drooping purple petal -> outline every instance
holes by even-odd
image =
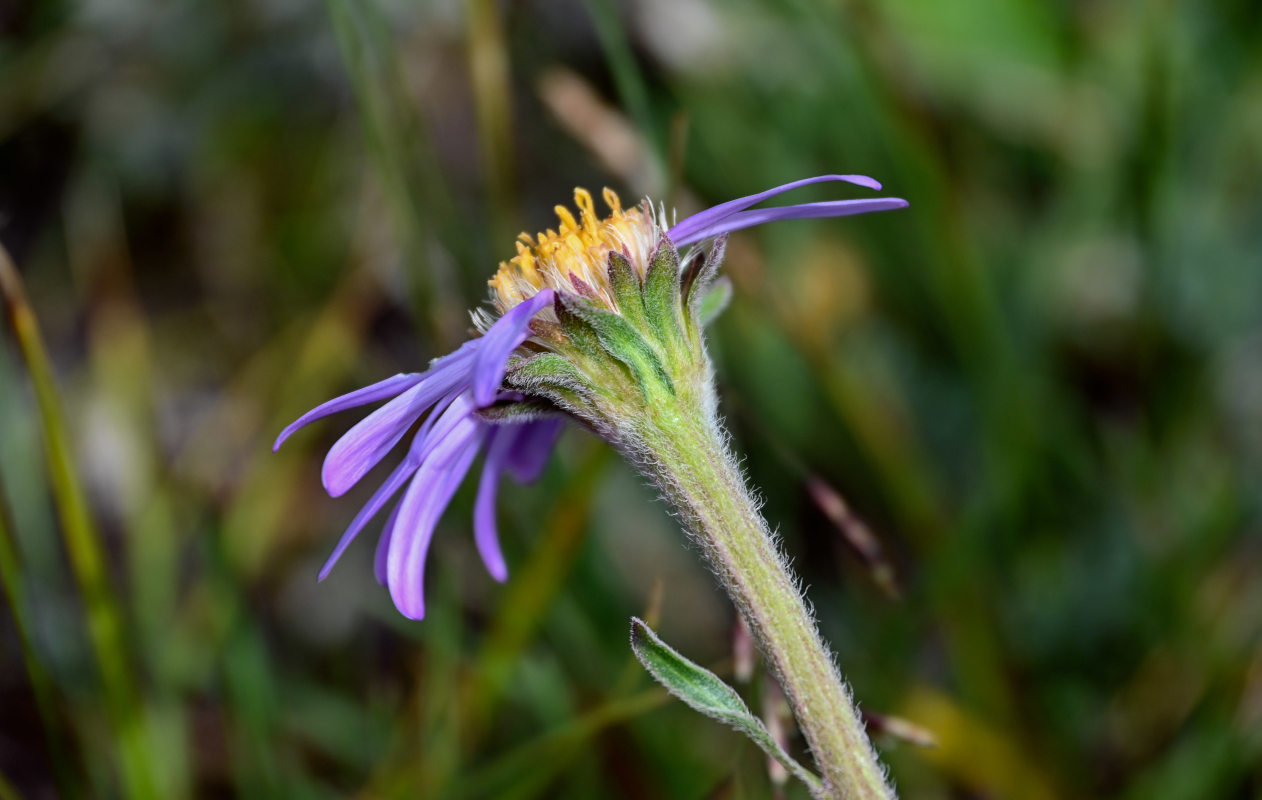
[[[347,548],[362,529],[395,494],[398,490],[416,471],[419,462],[408,458],[401,462],[383,484],[376,491],[367,503],[362,507],[344,533],[318,574],[318,580],[323,582]]]
[[[875,199],[829,201],[763,209],[748,210],[732,214],[703,229],[697,230],[682,241],[671,239],[680,247],[723,234],[779,220],[846,216],[904,208],[908,206],[907,201],[900,198],[877,198]]]
[[[669,230],[671,240],[679,248],[700,240],[706,237],[697,235],[699,232],[714,225],[727,217],[773,197],[796,188],[817,183],[833,181],[841,181],[877,190],[882,188],[880,183],[868,176],[856,175],[821,175],[784,184],[765,191],[725,202],[693,215],[679,222]]]
[[[483,337],[475,342],[478,346],[476,359],[473,369],[473,383],[474,397],[480,408],[491,404],[503,378],[509,356],[529,336],[529,320],[539,311],[553,302],[554,291],[544,288],[535,295],[510,309],[489,329]]]
[[[326,456],[322,472],[323,485],[333,498],[342,495],[352,487],[388,453],[425,411],[446,394],[468,382],[468,359],[437,367],[426,374],[426,379],[384,405],[355,425],[335,443]]]
[[[496,516],[496,501],[499,482],[505,459],[519,435],[515,425],[495,426],[490,434],[474,510],[475,543],[488,572],[496,580],[503,583],[507,578],[507,568],[498,539]]]
[[[473,411],[472,403],[466,391],[459,394],[454,393],[435,404],[430,417],[414,438],[407,455],[354,518],[319,573],[318,580],[323,581],[349,545],[363,528],[414,473],[440,442],[466,417]],[[393,524],[386,524],[387,533]],[[427,436],[431,426],[433,436]]]
[[[531,483],[539,477],[547,463],[564,423],[559,419],[542,419],[522,424],[506,456],[505,469],[520,483]]]
[[[432,438],[441,438],[450,427],[460,418],[473,410],[472,402],[467,386],[458,385],[431,406],[429,415],[417,430],[414,436],[414,447],[420,447]],[[447,410],[458,403],[461,410],[453,414],[448,414]],[[442,427],[435,431],[436,423]]]
[[[295,432],[310,423],[335,413],[382,400],[399,394],[414,386],[424,378],[423,372],[422,373],[399,374],[328,401],[308,411],[284,429],[276,439],[273,448],[274,453]]]
[[[387,562],[390,543],[398,517],[401,502],[395,504],[379,538],[374,555],[374,575],[379,585],[385,585],[387,578]]]
[[[419,620],[424,617],[423,575],[425,560],[436,523],[464,478],[482,442],[485,424],[474,417],[464,417],[450,435],[437,444],[415,475],[400,505],[398,517],[393,528],[387,558],[387,583],[396,606],[406,617]]]

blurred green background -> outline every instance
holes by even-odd
[[[423,364],[463,340],[488,278],[520,229],[542,229],[576,184],[665,199],[684,213],[809,174],[867,172],[912,204],[907,211],[843,220],[784,223],[734,236],[726,269],[737,291],[710,336],[732,434],[863,709],[923,728],[936,747],[883,732],[877,739],[904,798],[1252,798],[1262,796],[1262,5],[1244,0],[1210,3],[999,0],[713,0],[227,1],[0,2],[0,238],[26,283],[27,306],[9,285],[0,350],[0,798],[88,797],[803,798],[800,786],[774,787],[761,754],[741,737],[667,699],[630,659],[628,617],[649,614],[666,640],[739,685],[755,708],[780,713],[761,669],[746,679],[730,606],[653,493],[602,443],[572,430],[538,486],[504,488],[500,516],[512,576],[504,587],[487,578],[472,549],[469,486],[442,521],[428,571],[429,618],[404,621],[371,577],[371,532],[321,585],[315,572],[374,482],[335,502],[319,490],[319,459],[356,414],[321,422],[273,456],[269,444],[282,425],[327,397]],[[885,553],[859,547],[857,524],[822,499],[839,491]],[[49,362],[31,347],[29,310],[39,320]],[[838,197],[835,185],[791,199]]]

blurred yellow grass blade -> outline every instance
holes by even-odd
[[[64,417],[50,365],[35,317],[26,299],[20,276],[4,248],[0,244],[0,293],[35,391],[40,417],[52,492],[71,564],[83,598],[87,625],[93,649],[102,678],[109,719],[121,756],[121,778],[128,798],[156,797],[145,740],[143,716],[124,638],[124,621],[119,602],[109,582],[106,555],[77,475]]]
[[[123,531],[128,580],[122,587],[132,626],[131,640],[151,682],[145,705],[154,773],[162,795],[189,796],[192,792],[188,724],[176,678],[174,631],[186,631],[179,619],[179,559],[188,542],[188,530],[178,523],[179,500],[164,461],[156,424],[155,373],[150,325],[137,294],[118,187],[90,173],[82,177],[64,209],[67,260],[82,291],[91,388],[85,400],[113,441],[116,459],[107,475],[102,467],[87,470],[89,486],[104,480],[110,503],[100,512],[107,526],[114,511]]]
[[[22,800],[22,796],[10,782],[5,778],[3,774],[0,774],[0,800]]]
[[[762,277],[766,259],[760,252],[739,245],[728,249],[734,276],[752,292],[759,286],[768,295],[775,326],[759,335],[785,335],[812,368],[826,399],[854,437],[886,492],[894,499],[891,509],[897,515],[898,529],[933,558],[945,564],[955,540],[948,534],[956,521],[952,518],[941,482],[907,412],[906,401],[895,386],[884,386],[851,360],[837,358],[828,341],[810,328],[777,288],[777,283]],[[990,626],[968,623],[991,614],[975,586],[958,590],[930,584],[930,590],[941,593],[942,618],[953,668],[963,688],[970,696],[984,698],[988,708],[1010,717],[1017,706],[1013,691],[1001,667],[1003,657]]]
[[[556,729],[521,745],[476,772],[476,777],[464,782],[451,796],[472,798],[491,797],[520,800],[541,796],[548,786],[585,744],[606,728],[632,719],[667,704],[671,698],[665,689],[656,687],[626,698],[613,700]]]
[[[229,502],[223,513],[223,538],[234,567],[245,579],[254,580],[263,572],[283,536],[293,530],[284,524],[297,493],[308,491],[298,477],[308,455],[295,443],[274,454],[270,446],[276,434],[305,408],[331,394],[358,357],[365,329],[381,299],[376,286],[363,271],[353,269],[344,277],[326,305],[311,320],[302,319],[296,340],[286,335],[262,349],[224,391],[220,405],[194,431],[194,442],[225,434],[219,424],[235,417],[241,438],[233,443],[245,450],[247,457],[234,478]],[[288,388],[278,410],[254,407],[257,397],[271,395]],[[251,408],[257,414],[241,425],[242,408]],[[190,456],[205,450],[191,445],[187,450]]]
[[[648,152],[655,174],[660,176],[664,171],[663,147],[656,128],[645,82],[630,44],[616,5],[609,0],[585,0],[585,5],[595,28],[623,105],[629,110],[639,130],[640,137],[648,144]]]
[[[919,755],[939,768],[980,796],[1029,800],[1054,800],[1059,796],[1049,776],[1032,763],[1007,732],[996,729],[958,704],[953,699],[930,688],[922,686],[913,689],[905,699],[899,714],[932,732],[936,746],[919,751]]]
[[[611,458],[611,449],[600,442],[590,441],[580,464],[540,529],[544,536],[533,549],[531,557],[509,583],[496,618],[474,663],[474,671],[464,689],[461,707],[466,709],[469,735],[475,739],[499,703],[512,670],[562,586],[587,532],[587,519],[593,493]]]
[[[546,105],[560,126],[599,161],[601,165],[629,187],[632,193],[638,195],[653,195],[661,191],[665,180],[650,148],[632,122],[602,98],[594,86],[577,73],[563,67],[551,67],[537,79],[537,89],[541,102]],[[688,206],[692,200],[687,199],[679,205]]]
[[[433,334],[462,330],[467,324],[449,259],[440,256],[436,241],[460,254],[460,248],[473,246],[466,230],[458,226],[438,156],[431,145],[428,129],[404,80],[405,65],[401,64],[388,24],[375,2],[351,2],[347,0],[326,0],[326,8],[342,59],[357,100],[365,135],[399,240],[408,256],[403,274],[411,289],[417,312],[413,321],[424,333]]]
[[[513,671],[563,586],[587,533],[587,517],[593,493],[613,455],[604,443],[589,441],[572,476],[537,527],[542,538],[532,546],[530,558],[519,568],[514,569],[483,642],[458,684],[447,690],[445,674],[434,674],[436,660],[430,657],[424,677],[425,687],[418,685],[402,707],[413,708],[424,705],[425,698],[439,705],[427,709],[419,730],[407,726],[398,731],[390,751],[404,754],[404,762],[384,765],[368,790],[368,796],[394,796],[408,792],[428,797],[456,785],[461,755],[477,752],[497,707],[502,701]],[[436,684],[444,687],[420,697],[422,689],[434,689]],[[440,624],[437,617],[429,617],[425,624],[432,626]]]
[[[493,0],[469,0],[466,5],[467,45],[484,180],[487,188],[493,220],[493,232],[497,241],[510,242],[521,227],[514,222],[514,159],[511,84],[508,51],[497,2]]]

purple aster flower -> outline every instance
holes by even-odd
[[[517,256],[504,263],[490,283],[498,320],[484,312],[474,316],[484,334],[431,363],[427,372],[397,375],[327,402],[309,411],[281,432],[273,449],[303,426],[333,413],[387,401],[351,428],[329,451],[322,470],[324,488],[334,497],[344,494],[415,429],[405,456],[351,522],[318,576],[323,579],[359,532],[393,500],[394,504],[377,547],[375,570],[402,614],[416,620],[424,616],[423,577],[425,561],[435,526],[479,454],[485,454],[474,510],[474,541],[490,575],[501,582],[508,577],[496,530],[495,503],[500,477],[506,472],[521,483],[534,480],[547,462],[566,413],[605,433],[611,428],[583,411],[584,398],[599,390],[586,379],[603,368],[573,357],[574,378],[550,376],[537,396],[530,395],[530,368],[521,368],[516,387],[505,387],[506,373],[531,361],[521,348],[528,338],[546,352],[572,354],[563,319],[578,297],[619,313],[621,303],[615,262],[629,266],[635,280],[643,284],[659,249],[699,245],[732,232],[777,220],[844,216],[906,207],[906,201],[896,198],[827,201],[756,210],[751,207],[789,190],[814,183],[839,180],[879,191],[880,183],[859,175],[827,175],[800,180],[712,207],[670,226],[664,210],[647,203],[625,211],[613,191],[603,192],[611,215],[599,219],[590,194],[581,188],[574,193],[580,218],[558,205],[559,230],[519,237]],[[525,400],[553,405],[558,417],[536,418],[486,414],[491,407],[511,407]]]

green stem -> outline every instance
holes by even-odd
[[[894,797],[866,735],[862,721],[767,526],[723,440],[722,428],[705,414],[689,409],[671,409],[658,405],[637,431],[649,470],[688,524],[749,626],[781,684],[828,787],[824,797],[889,800]]]

